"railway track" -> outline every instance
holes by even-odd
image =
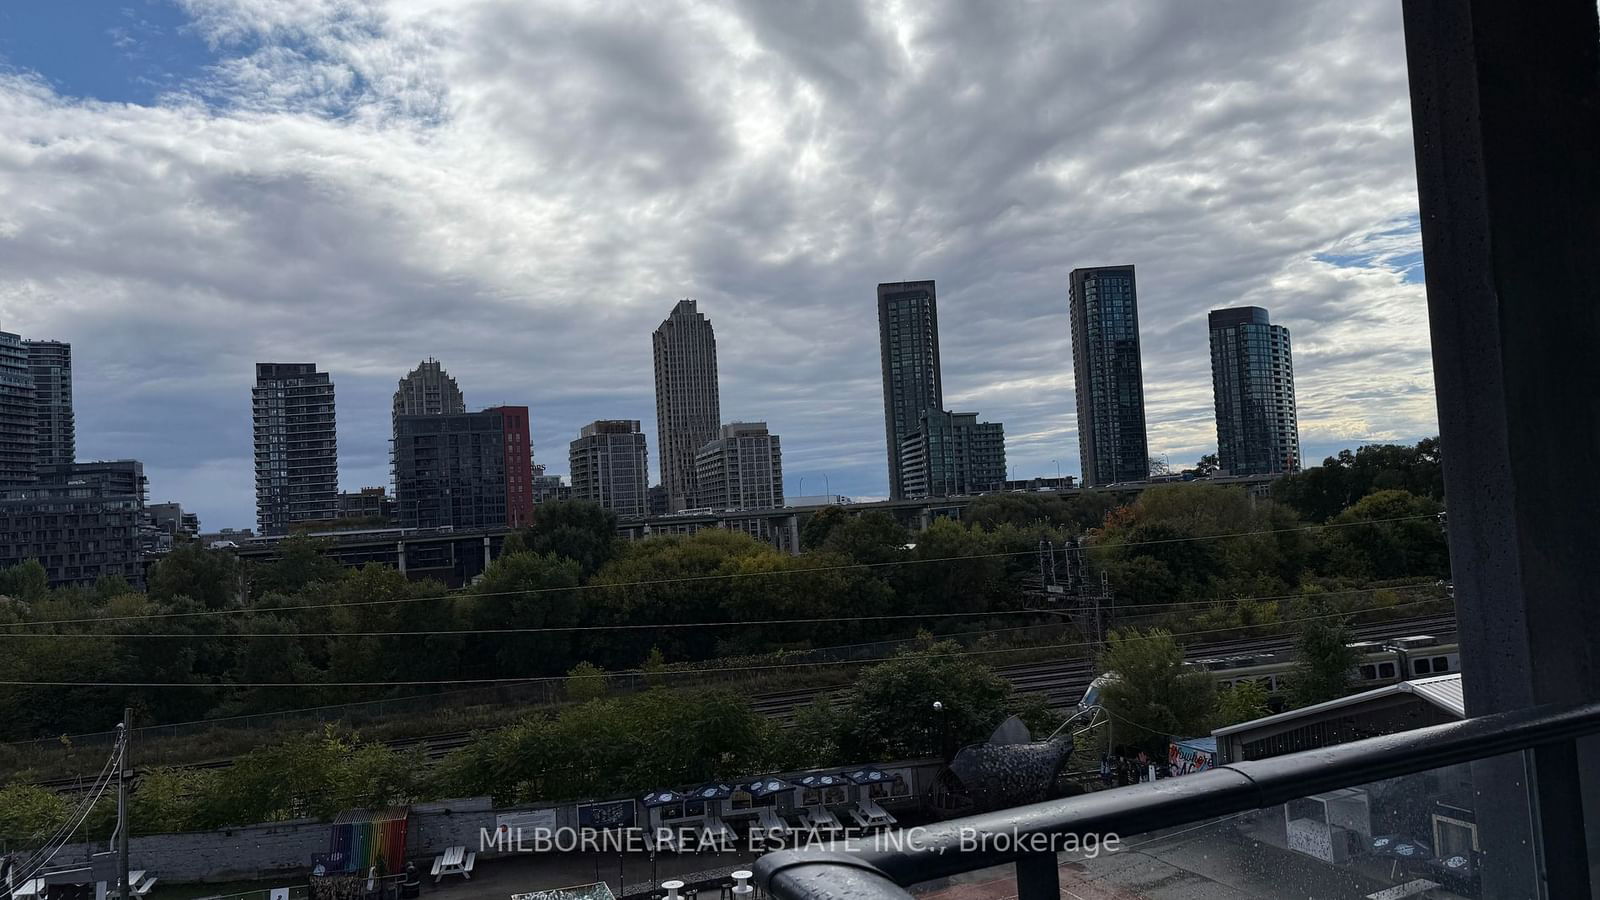
[[[1052,709],[1074,708],[1089,684],[1099,673],[1093,661],[1077,659],[1013,664],[995,667],[996,674],[1010,682],[1019,693],[1043,693]],[[824,696],[841,707],[849,702],[849,688],[792,688],[751,695],[752,710],[786,724],[791,723],[798,709]],[[1350,627],[1351,634],[1360,639],[1385,639],[1425,633],[1453,636],[1456,626],[1454,615],[1439,615]],[[1186,646],[1185,653],[1188,659],[1285,651],[1293,647],[1295,639],[1293,635],[1251,639],[1239,639]],[[474,731],[466,730],[383,742],[389,749],[400,751],[420,750],[431,763],[471,743]],[[40,786],[62,793],[75,793],[83,779],[72,777],[34,782]],[[176,768],[199,770],[228,768],[234,763],[231,758],[183,764]]]

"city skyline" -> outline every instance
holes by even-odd
[[[1411,441],[1437,432],[1416,232],[1414,163],[1397,10],[1387,3],[1255,5],[1127,19],[1119,8],[1019,8],[986,15],[981,29],[961,8],[921,9],[899,24],[874,7],[818,25],[763,9],[717,10],[646,31],[606,8],[550,10],[471,2],[446,31],[412,9],[386,9],[362,29],[340,29],[322,4],[305,4],[268,23],[241,4],[217,3],[204,18],[158,3],[160,35],[112,11],[74,26],[102,70],[77,71],[62,57],[31,56],[27,31],[1,48],[0,103],[13,126],[0,139],[0,182],[16,200],[0,220],[0,329],[73,343],[78,459],[130,457],[146,462],[152,498],[180,500],[210,527],[252,525],[250,421],[240,408],[254,359],[314,359],[339,382],[340,487],[387,483],[390,400],[397,378],[429,355],[443,361],[475,405],[528,404],[536,460],[562,473],[562,449],[593,418],[639,419],[657,449],[651,372],[641,343],[675,297],[692,296],[717,320],[723,420],[764,419],[783,437],[786,487],[822,482],[849,496],[886,496],[881,387],[869,285],[911,277],[938,280],[945,406],[1006,424],[1008,465],[1019,475],[1079,472],[1066,322],[1066,274],[1075,266],[1137,262],[1150,453],[1184,466],[1215,447],[1206,311],[1258,304],[1293,331],[1303,459],[1371,441]],[[559,111],[519,87],[544,76],[570,78],[594,111],[557,129]],[[112,49],[109,27],[126,27],[134,44],[178,54],[153,81]],[[374,90],[325,98],[301,89],[322,65]],[[527,48],[506,72],[474,62],[503,35]],[[629,47],[633,78],[605,77],[607,39]],[[1162,48],[1218,59],[1198,84]],[[590,39],[552,45],[530,23],[562,22]],[[1089,52],[1097,29],[1114,29],[1128,40],[1104,56]],[[1042,52],[1023,61],[991,49],[1038,36]],[[830,29],[813,42],[821,57],[794,50],[809,27]],[[638,111],[673,109],[670,129]],[[1133,52],[1163,64],[1129,66]],[[1241,39],[1259,52],[1226,54]]]

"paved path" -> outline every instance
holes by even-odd
[[[623,859],[615,855],[540,853],[520,854],[506,859],[480,860],[470,882],[459,878],[447,878],[435,887],[430,876],[424,879],[424,900],[507,900],[512,894],[606,881],[616,893],[620,877],[625,882],[627,891],[644,890],[649,884],[671,879],[694,881],[725,878],[732,870],[749,868],[758,854],[741,851],[717,854],[690,855],[664,854],[655,858],[654,867],[648,855],[632,854]]]

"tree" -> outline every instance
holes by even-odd
[[[213,829],[221,826],[281,821],[308,816],[326,819],[345,809],[382,807],[412,802],[422,791],[424,759],[420,751],[401,753],[339,733],[330,726],[322,734],[296,737],[281,744],[253,751],[220,772],[212,790],[206,791],[194,814],[199,820],[192,830]]]
[[[547,501],[536,508],[532,526],[520,537],[528,551],[538,554],[553,554],[573,560],[579,564],[581,576],[586,580],[615,556],[617,540],[617,519],[614,513],[593,503],[581,501]]]
[[[1359,656],[1358,651],[1351,647],[1351,633],[1341,621],[1324,619],[1308,622],[1296,642],[1296,661],[1289,678],[1290,702],[1299,707],[1339,698],[1349,693]]]
[[[474,629],[562,628],[576,625],[581,618],[577,591],[582,578],[579,561],[551,552],[528,552],[501,556],[492,563],[473,590],[467,616]],[[476,672],[499,675],[524,675],[564,671],[571,663],[574,638],[572,632],[540,633],[483,634],[475,637],[467,658]]]
[[[873,571],[841,555],[819,551],[798,557],[765,548],[761,552],[739,555],[725,560],[718,570],[733,577],[719,582],[704,582],[696,586],[699,590],[714,592],[720,602],[716,621],[747,623],[740,627],[717,628],[715,652],[719,655],[759,654],[778,649],[800,649],[861,641],[863,625],[858,621],[821,621],[769,624],[763,622],[788,619],[839,620],[897,611],[893,591]],[[874,622],[867,627],[881,629],[882,623]]]
[[[569,670],[566,685],[567,699],[573,702],[582,703],[599,698],[605,695],[607,688],[605,670],[587,661],[581,661]]]
[[[173,601],[174,597],[188,597],[207,609],[218,609],[236,604],[240,595],[240,579],[238,575],[238,558],[230,552],[204,548],[197,543],[181,543],[150,569],[150,599],[164,602]]]
[[[1327,529],[1323,534],[1328,557],[1323,567],[1331,575],[1376,579],[1389,579],[1414,576],[1445,577],[1449,571],[1448,543],[1437,518],[1443,507],[1437,501],[1400,490],[1385,490],[1369,494],[1333,518],[1332,524],[1340,527]]]
[[[1102,704],[1113,717],[1113,729],[1118,736],[1130,735],[1127,741],[1163,758],[1170,738],[1205,734],[1216,703],[1215,684],[1207,672],[1186,667],[1182,647],[1165,630],[1155,629],[1145,633],[1134,631],[1112,631],[1099,663],[1103,671],[1115,676],[1102,690]]]
[[[63,797],[48,789],[34,785],[15,784],[0,788],[0,840],[12,846],[28,848],[37,846],[67,819],[68,807]]]
[[[603,698],[585,704],[564,706],[555,717],[531,716],[511,726],[493,731],[447,757],[440,767],[437,790],[447,796],[490,793],[500,803],[562,800],[643,791],[721,778],[730,779],[785,767],[787,742],[774,721],[753,711],[745,698],[728,691],[670,691],[658,688],[642,693]]]
[[[838,506],[828,506],[808,516],[801,530],[801,545],[804,550],[811,551],[821,548],[835,527],[849,519],[850,515]]]
[[[1216,712],[1214,722],[1217,728],[1225,727],[1267,716],[1270,712],[1267,690],[1258,683],[1242,681],[1218,693]]]
[[[107,603],[117,597],[135,593],[131,584],[122,575],[103,575],[96,579],[93,589],[95,599],[102,604]]]
[[[315,588],[317,601],[333,604],[330,609],[295,614],[295,621],[315,621],[341,636],[326,641],[322,655],[330,681],[378,681],[382,682],[457,677],[462,637],[443,633],[420,636],[384,633],[389,632],[448,632],[457,626],[452,601],[439,597],[443,587],[435,582],[413,582],[393,567],[371,563],[358,570],[345,572],[339,580]],[[317,602],[299,597],[290,606],[311,605]],[[493,656],[487,650],[474,659]]]
[[[821,693],[811,702],[796,709],[792,726],[789,733],[789,745],[794,755],[785,765],[798,769],[850,763],[841,754],[841,745],[847,738],[846,734],[853,720],[849,710],[833,705],[827,693]]]
[[[1102,526],[1106,512],[1116,505],[1115,497],[1107,493],[1088,491],[1067,497],[1055,492],[1006,493],[985,495],[974,500],[962,514],[963,523],[988,531],[1007,525],[1023,529],[1043,527],[1064,530],[1071,534],[1079,534],[1088,529]]]
[[[1298,583],[1311,551],[1310,540],[1294,526],[1298,524],[1289,511],[1274,503],[1254,498],[1238,487],[1200,483],[1158,485],[1145,490],[1134,503],[1112,516],[1101,535],[1101,543],[1113,550],[1108,568],[1118,592],[1153,602],[1223,596],[1246,588],[1278,593]],[[1161,565],[1132,566],[1145,559]]]
[[[738,620],[729,610],[742,592],[759,594],[762,586],[782,586],[788,576],[739,578],[730,576],[798,565],[798,561],[741,532],[712,528],[686,536],[662,536],[636,542],[589,580],[593,589],[585,593],[585,609],[595,624],[626,624],[643,622],[674,625]],[[706,628],[670,627],[657,632],[629,629],[608,633],[605,642],[590,642],[585,656],[610,668],[633,668],[654,645],[674,660],[702,659],[715,655],[720,642],[738,630],[724,627]],[[773,618],[773,614],[758,605],[748,609],[747,619]]]
[[[849,723],[842,738],[842,754],[848,759],[897,759],[938,756],[986,738],[1008,714],[1007,703],[1013,688],[986,666],[960,654],[960,646],[948,640],[921,650],[904,650],[893,659],[865,669],[859,675],[852,695]]]
[[[1324,523],[1371,492],[1396,489],[1441,502],[1445,499],[1440,441],[1436,437],[1423,440],[1413,447],[1398,445],[1366,445],[1353,452],[1346,450],[1325,459],[1323,465],[1277,480],[1272,487],[1273,497],[1291,506],[1306,520]]]
[[[1195,467],[1198,470],[1205,470],[1217,468],[1221,465],[1217,453],[1205,453],[1198,460]]]
[[[20,600],[32,602],[41,600],[48,596],[49,588],[47,571],[38,559],[29,559],[0,571],[0,596],[7,596]]]
[[[909,540],[908,531],[885,512],[873,511],[849,518],[834,525],[820,546],[822,550],[843,555],[863,564],[878,565],[900,559]]]
[[[252,574],[253,587],[257,597],[269,593],[294,594],[313,584],[335,582],[343,578],[347,570],[338,562],[324,553],[330,544],[324,539],[313,538],[304,534],[293,534],[279,542],[279,558],[260,566]]]
[[[218,770],[161,768],[147,772],[140,776],[131,798],[132,820],[141,832],[155,834],[199,830],[203,824],[215,819],[210,810],[222,805],[218,796]]]
[[[942,518],[936,520],[918,536],[915,547],[906,553],[907,565],[889,574],[904,611],[936,616],[951,613],[983,612],[1007,598],[1004,560],[991,555],[991,535],[981,530],[970,529],[952,519]]]
[[[646,684],[655,687],[664,687],[667,679],[666,673],[666,660],[659,647],[652,647],[641,667]]]

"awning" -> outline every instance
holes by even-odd
[[[726,783],[709,783],[694,789],[687,794],[689,800],[724,800],[730,798],[734,790],[734,786]]]
[[[647,808],[655,808],[682,803],[687,798],[684,794],[671,790],[661,790],[645,794],[640,802]]]
[[[741,786],[753,797],[759,799],[794,788],[791,784],[777,777],[768,777]]]

